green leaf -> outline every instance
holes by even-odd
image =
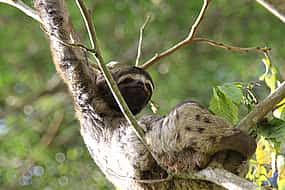
[[[228,121],[233,124],[236,124],[238,121],[238,108],[230,98],[223,93],[224,92],[220,90],[219,87],[215,87],[214,89],[213,87],[213,97],[211,98],[210,105],[209,109],[217,115],[222,117],[226,119]]]
[[[225,84],[217,87],[222,93],[230,99],[236,104],[240,104],[243,96],[243,93],[241,88],[239,84],[238,86],[238,83],[227,83]]]
[[[258,134],[263,136],[267,139],[274,143],[274,144],[278,144],[285,140],[285,121],[281,120],[282,119],[273,118],[272,120],[264,122],[259,124],[260,125],[258,128]]]

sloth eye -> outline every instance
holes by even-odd
[[[146,85],[145,85],[147,89],[151,92],[153,91],[151,90],[153,90],[151,85],[147,83]]]

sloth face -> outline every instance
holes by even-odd
[[[147,104],[151,97],[154,89],[153,82],[150,76],[147,72],[142,69],[135,67],[129,67],[125,67],[117,68],[111,70],[112,75],[117,83],[117,84],[122,95],[125,100],[131,111],[134,115],[139,113]],[[99,92],[103,98],[107,103],[111,109],[115,111],[120,113],[120,110],[104,78],[101,75],[98,79],[97,85],[99,89]]]

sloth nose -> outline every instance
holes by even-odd
[[[146,86],[149,85],[140,81],[137,82],[138,85],[143,87],[144,88],[144,92],[145,91],[149,94],[150,93],[150,89]]]

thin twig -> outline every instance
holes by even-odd
[[[257,122],[265,116],[266,116],[267,113],[273,110],[278,103],[284,98],[285,98],[285,82],[281,82],[283,83],[271,94],[258,104],[256,105],[252,111],[243,118],[237,126],[239,128],[244,131],[248,131],[251,128],[255,126]]]
[[[285,23],[285,15],[281,13],[279,12],[281,11],[279,11],[270,4],[263,0],[256,0],[256,1],[270,12],[278,18],[284,23]]]
[[[17,8],[18,9],[20,10],[28,16],[41,23],[42,25],[43,23],[42,19],[41,19],[36,11],[30,7],[20,0],[0,0],[0,3],[5,3]]]
[[[94,49],[96,59],[98,59],[97,63],[100,65],[100,62],[103,66],[104,64],[104,62],[101,51],[99,47],[96,33],[94,24],[93,23],[92,18],[90,12],[86,6],[84,4],[82,0],[76,0],[77,5],[83,18],[86,28],[88,32],[89,38],[91,45],[92,49]]]
[[[139,38],[138,46],[137,51],[137,55],[135,65],[137,68],[139,65],[139,60],[141,56],[142,46],[143,34],[144,30],[150,19],[150,16],[148,15],[145,21],[141,27],[140,29]]]
[[[86,47],[86,46],[80,43],[72,42],[65,41],[59,38],[55,35],[53,33],[49,32],[43,28],[42,28],[45,33],[50,37],[52,37],[57,41],[63,44],[64,45],[72,47],[77,47],[85,50],[92,53],[96,53],[95,49]]]
[[[212,40],[204,38],[200,38],[196,37],[198,38],[193,38],[193,41],[196,42],[204,42],[212,46],[223,48],[227,50],[238,52],[247,52],[252,51],[263,52],[261,53],[267,52],[271,50],[271,48],[267,47],[239,47],[226,44],[222,42],[219,42]]]
[[[197,18],[191,28],[191,29],[186,38],[176,44],[170,48],[160,53],[157,53],[151,58],[142,65],[141,68],[145,69],[157,62],[163,58],[171,54],[182,47],[186,45],[187,45],[191,44],[196,33],[197,33],[198,27],[200,24],[205,14],[207,8],[211,0],[204,0],[203,3],[203,5]]]

